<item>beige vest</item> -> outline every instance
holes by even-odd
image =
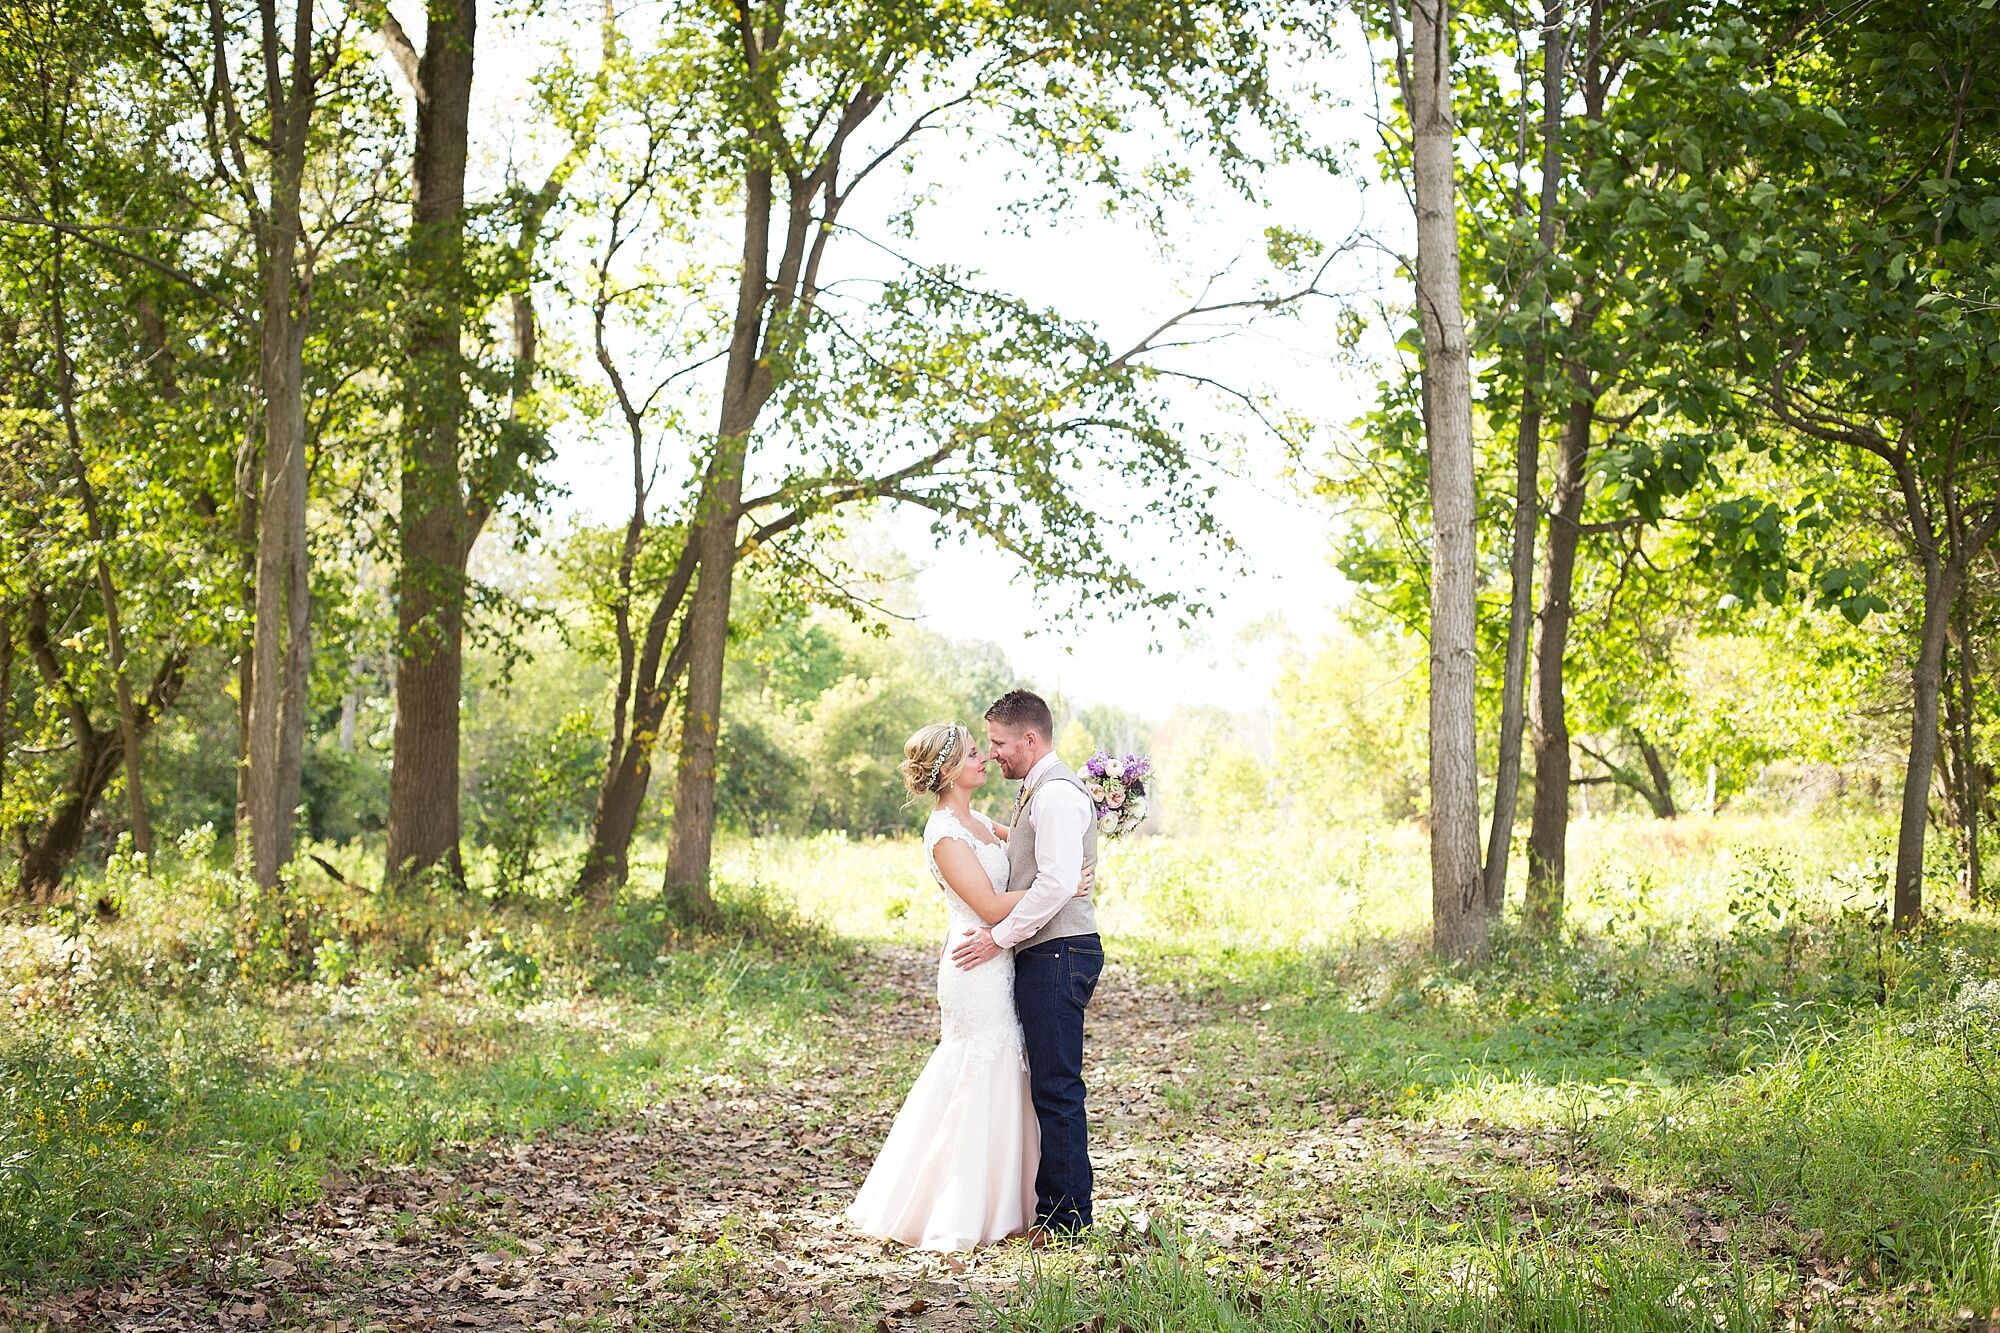
[[[1012,828],[1007,845],[1010,891],[1023,891],[1030,887],[1037,875],[1035,834],[1027,812],[1036,792],[1050,784],[1064,782],[1074,786],[1089,800],[1087,791],[1075,773],[1058,761],[1045,775],[1023,807]],[[1025,948],[1051,940],[1096,933],[1097,929],[1092,898],[1072,895],[1063,907],[1034,935],[1016,946]],[[1094,867],[1097,845],[1097,829],[1094,818],[1088,825],[1085,837],[1083,866]]]

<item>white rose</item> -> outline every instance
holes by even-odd
[[[1106,776],[1115,779],[1123,779],[1125,770],[1125,766],[1122,760],[1114,758],[1106,761]]]
[[[1101,834],[1110,835],[1117,832],[1119,825],[1119,818],[1115,815],[1107,815],[1097,821],[1098,829]]]
[[[1124,807],[1125,814],[1130,823],[1135,826],[1143,822],[1146,817],[1147,809],[1146,802],[1143,797],[1134,797]]]

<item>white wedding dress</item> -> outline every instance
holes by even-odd
[[[997,892],[1005,889],[1008,863],[1005,847],[976,836],[947,811],[933,812],[925,828],[926,861],[948,904],[949,926],[938,972],[937,995],[941,1013],[941,1039],[909,1093],[847,1217],[864,1233],[926,1250],[957,1251],[997,1241],[1031,1226],[1040,1145],[1021,1030],[1014,1001],[1014,957],[1010,950],[968,971],[951,963],[949,950],[968,930],[986,924],[950,890],[938,870],[934,848],[943,838],[956,838],[970,845]],[[991,839],[993,825],[975,812]]]

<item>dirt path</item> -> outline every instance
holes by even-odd
[[[199,1281],[184,1275],[76,1292],[33,1309],[29,1325],[127,1330],[311,1329],[334,1333],[379,1329],[771,1328],[962,1329],[981,1326],[987,1302],[1007,1304],[1038,1258],[1017,1243],[958,1258],[920,1254],[855,1236],[838,1221],[887,1130],[912,1066],[934,1038],[933,956],[914,950],[877,950],[858,960],[864,986],[813,1035],[814,1066],[779,1084],[712,1078],[703,1092],[656,1104],[620,1123],[474,1149],[422,1167],[383,1167],[331,1183],[319,1204],[282,1219],[235,1262]],[[1100,1230],[1164,1215],[1234,1251],[1269,1254],[1280,1266],[1341,1220],[1323,1207],[1337,1177],[1397,1159],[1445,1166],[1462,1149],[1447,1135],[1411,1140],[1388,1124],[1350,1118],[1307,1133],[1271,1134],[1249,1082],[1197,1108],[1176,1095],[1203,1024],[1230,1017],[1113,964],[1098,992],[1088,1035]]]

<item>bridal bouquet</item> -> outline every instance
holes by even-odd
[[[1129,754],[1121,758],[1106,751],[1097,753],[1085,764],[1083,776],[1086,788],[1094,803],[1099,833],[1105,837],[1116,838],[1135,829],[1144,821],[1147,812],[1146,785],[1152,771],[1150,761],[1143,755]]]

